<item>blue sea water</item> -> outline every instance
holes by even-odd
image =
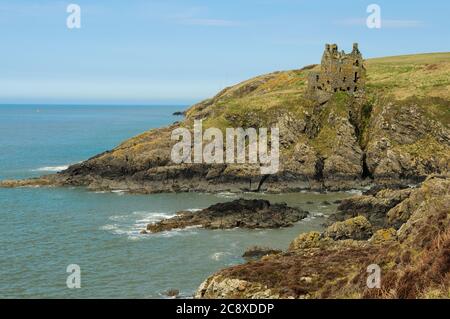
[[[258,245],[285,249],[293,238],[302,232],[321,228],[325,216],[333,212],[335,205],[326,205],[322,202],[348,197],[349,193],[298,193],[274,195],[262,194],[167,194],[135,195],[122,192],[92,192],[82,188],[19,188],[15,189],[0,189],[0,298],[162,298],[167,289],[179,289],[182,297],[189,297],[206,277],[221,268],[243,262],[241,255],[249,246]],[[0,179],[25,178],[54,172],[116,146],[124,140],[151,128],[167,125],[179,119],[172,112],[182,110],[185,106],[136,106],[0,105]],[[231,200],[240,196],[267,199],[274,201],[283,201],[310,211],[312,216],[290,228],[278,230],[205,230],[194,228],[173,231],[152,235],[139,235],[148,223],[172,216],[176,211],[203,208],[217,202]],[[81,289],[69,289],[66,284],[67,268],[71,264],[78,264],[81,270]]]

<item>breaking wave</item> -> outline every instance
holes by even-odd
[[[59,166],[50,166],[42,167],[35,169],[31,170],[33,171],[46,172],[59,172],[65,170],[70,166],[68,165],[61,165]]]
[[[116,215],[110,216],[108,219],[112,222],[100,227],[99,230],[106,231],[116,235],[127,236],[128,239],[133,240],[137,240],[152,237],[171,237],[183,234],[190,234],[195,233],[194,229],[198,227],[188,227],[184,229],[176,229],[169,231],[156,234],[143,235],[140,232],[145,229],[148,224],[176,216],[175,214],[171,213],[158,212],[140,211],[137,211],[126,214]]]

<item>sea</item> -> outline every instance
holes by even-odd
[[[167,298],[165,292],[170,289],[180,290],[180,297],[191,298],[204,279],[220,269],[245,262],[241,256],[247,248],[255,245],[283,249],[300,233],[322,229],[327,216],[334,212],[337,205],[335,201],[351,196],[359,191],[325,193],[303,192],[282,194],[246,193],[194,193],[137,195],[121,190],[110,192],[94,192],[81,187],[0,189],[0,298]],[[156,105],[144,106],[122,105],[0,105],[0,180],[32,177],[56,172],[104,151],[112,149],[123,141],[144,131],[170,124],[181,119],[171,113],[184,110],[187,106],[179,105]],[[229,201],[240,197],[265,199],[275,202],[283,202],[310,211],[310,216],[289,228],[269,230],[264,229],[248,230],[241,229],[221,230],[209,230],[191,228],[148,235],[139,234],[148,224],[172,216],[179,210],[199,210],[215,203]],[[73,264],[79,271],[79,285],[73,286]]]

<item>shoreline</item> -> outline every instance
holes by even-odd
[[[72,180],[70,176],[59,173],[34,178],[14,180],[0,180],[0,188],[48,187],[83,187],[91,191],[121,191],[133,194],[183,193],[218,193],[222,192],[239,193],[247,192],[250,193],[256,193],[278,194],[300,192],[317,192],[322,193],[357,190],[362,191],[367,190],[373,187],[388,187],[392,185],[401,185],[412,187],[420,185],[427,177],[419,177],[412,179],[385,179],[375,180],[371,179],[357,180],[333,180],[324,182],[312,180],[291,180],[275,182],[265,182],[263,188],[258,181],[214,182],[209,182],[203,178],[191,179],[175,179],[170,182],[166,181],[137,181],[131,178],[121,179],[108,179],[93,177],[84,178],[81,180]],[[252,187],[252,185],[258,185],[258,187]]]

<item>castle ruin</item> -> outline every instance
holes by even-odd
[[[358,44],[354,42],[352,53],[346,54],[343,50],[339,52],[337,44],[326,44],[324,53],[321,62],[321,67],[319,72],[310,72],[308,80],[308,90],[309,94],[319,100],[326,101],[333,93],[340,92],[347,92],[351,94],[357,95],[364,92],[366,76],[366,70],[363,64],[363,58],[361,53],[358,48]]]

